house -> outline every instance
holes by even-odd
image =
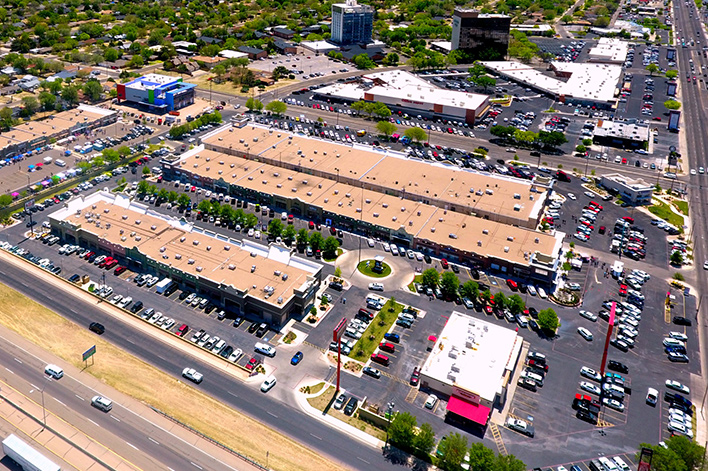
[[[297,54],[297,46],[293,43],[286,41],[282,39],[276,39],[273,44],[276,49],[280,52],[284,54]]]
[[[197,38],[198,41],[202,41],[208,44],[219,44],[223,42],[223,40],[206,36],[201,36]]]
[[[267,51],[258,48],[247,46],[240,46],[237,50],[241,52],[246,53],[251,60],[256,60],[267,57]]]
[[[259,81],[263,82],[266,86],[270,86],[274,84],[275,82],[272,77],[272,74],[265,71],[251,69],[249,69],[253,71],[254,78],[258,81]]]
[[[203,63],[206,68],[210,70],[215,66],[227,59],[221,57],[195,56],[191,59],[198,63]]]
[[[47,78],[48,83],[49,82],[53,82],[58,79],[62,79],[64,81],[75,78],[77,74],[77,70],[64,70],[62,71],[57,73]]]
[[[21,73],[22,72],[18,69],[12,66],[7,66],[1,69],[0,68],[0,73],[4,74],[5,75],[13,76]]]
[[[283,26],[277,26],[272,29],[272,34],[277,37],[285,39],[291,39],[294,37],[295,33],[294,31],[290,29]]]
[[[30,75],[26,75],[23,77],[15,81],[15,84],[20,87],[24,91],[33,91],[39,87],[40,83],[39,79],[37,77]]]
[[[21,91],[21,89],[16,85],[11,85],[4,87],[0,88],[0,96],[15,94]]]

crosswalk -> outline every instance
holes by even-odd
[[[498,453],[503,456],[508,456],[508,451],[507,451],[500,432],[497,426],[494,422],[489,422],[489,429],[491,432],[494,440],[497,447]]]

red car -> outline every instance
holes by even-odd
[[[336,228],[333,226],[332,226],[329,228],[331,235],[336,235]]]
[[[118,264],[118,260],[114,259],[113,260],[106,264],[104,268],[107,270],[109,270],[116,266]]]
[[[489,315],[493,314],[493,309],[492,307],[487,305],[488,306],[484,306],[484,310],[487,315]]]
[[[621,284],[619,290],[619,295],[622,296],[626,296],[627,294],[628,286],[623,284]]]
[[[315,226],[314,222],[312,221],[310,221],[308,225],[310,230],[314,230]]]
[[[441,265],[443,269],[448,269],[449,267],[449,265],[446,259],[441,259]]]
[[[177,329],[178,330],[174,333],[178,336],[182,337],[187,333],[188,329],[188,325],[187,324],[183,324]]]
[[[410,380],[410,385],[415,386],[417,386],[419,382],[420,372],[418,367],[415,367],[411,375]]]
[[[510,279],[507,279],[506,281],[508,286],[514,291],[515,291],[519,288],[518,287],[517,283]]]
[[[603,210],[603,206],[594,201],[590,201],[589,204],[589,205],[594,207],[600,210],[600,211]]]
[[[631,217],[626,216],[622,218],[624,220],[630,223],[630,224],[634,224],[634,219]]]
[[[249,371],[255,370],[258,364],[258,362],[255,358],[251,358],[247,364],[245,368]]]
[[[92,256],[95,255],[95,252],[91,251],[92,252],[87,253],[84,258],[87,260]]]
[[[371,361],[374,362],[387,366],[389,365],[390,359],[385,355],[375,353],[371,355]]]
[[[100,262],[98,266],[100,268],[105,268],[107,264],[114,260],[113,259],[112,257],[107,257],[107,258]]]
[[[124,266],[119,266],[114,270],[114,274],[117,275],[119,275],[126,271],[127,268]]]
[[[395,351],[395,347],[392,343],[388,342],[381,342],[379,346],[380,350],[385,351],[390,353],[394,353]]]

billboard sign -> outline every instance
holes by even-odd
[[[671,109],[669,118],[668,129],[672,131],[678,131],[679,127],[680,113],[680,111],[676,110],[672,110]]]
[[[94,345],[82,354],[83,361],[87,361],[87,359],[93,356],[96,352],[96,346]]]
[[[347,319],[343,317],[333,331],[333,341],[335,342],[339,342],[346,328],[347,323]]]
[[[638,469],[638,471],[651,471],[651,465],[653,454],[653,450],[649,448],[642,448],[640,454]]]
[[[35,203],[35,199],[33,198],[24,203],[24,207],[25,211],[28,211],[33,207]]]

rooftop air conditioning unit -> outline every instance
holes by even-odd
[[[251,273],[255,272],[256,268],[256,265],[252,265],[251,269]]]

